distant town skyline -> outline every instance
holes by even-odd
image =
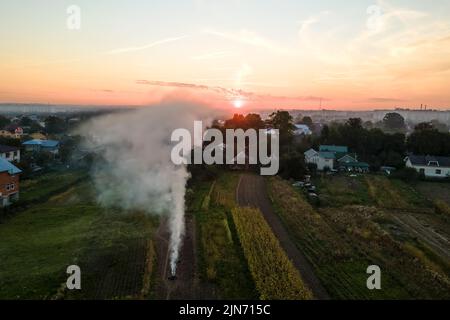
[[[131,0],[87,1],[16,0],[0,2],[0,103],[29,103],[83,105],[97,106],[102,105],[149,105],[167,98],[199,101],[219,107],[245,111],[257,108],[361,110],[405,108],[419,109],[421,104],[431,109],[449,110],[450,101],[450,1],[392,0],[309,1],[287,0],[281,1],[233,0],[229,1],[209,0],[145,1]]]

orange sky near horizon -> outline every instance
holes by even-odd
[[[434,109],[450,109],[450,1],[437,0],[431,5],[429,1],[363,0],[346,2],[326,0],[313,4],[290,0],[276,1],[233,0],[229,1],[180,0],[170,3],[156,1],[150,5],[139,1],[74,1],[18,0],[0,5],[0,102],[87,105],[148,105],[170,96],[188,100],[200,100],[217,107],[242,110],[259,108],[330,109],[366,110],[370,109],[417,108],[422,104]],[[70,30],[67,26],[69,4],[76,4],[80,9],[80,30]]]

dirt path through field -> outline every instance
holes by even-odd
[[[435,231],[432,227],[422,224],[417,218],[410,214],[404,214],[392,213],[392,217],[412,234],[420,239],[429,246],[439,255],[448,261],[450,261],[450,240],[444,236]]]
[[[260,209],[272,230],[279,240],[281,245],[295,266],[299,271],[302,277],[317,299],[330,299],[328,294],[314,273],[312,267],[309,262],[303,254],[292,241],[286,229],[278,216],[274,211],[266,189],[265,181],[263,177],[249,174],[245,174],[241,176],[236,192],[236,200],[240,206],[245,206],[254,207]]]
[[[200,281],[196,254],[197,250],[195,223],[194,218],[190,215],[186,215],[186,224],[185,235],[183,239],[183,244],[180,253],[175,280],[169,280],[170,272],[170,257],[168,243],[169,245],[170,234],[167,225],[167,219],[162,219],[159,227],[156,233],[155,238],[157,246],[157,274],[155,294],[155,299],[168,300],[214,299],[215,295],[213,289]]]
[[[194,233],[194,223],[192,217],[186,217],[186,230],[182,248],[181,249],[177,269],[176,280],[169,280],[170,272],[170,254],[168,245],[170,236],[167,224],[167,220],[162,220],[156,234],[158,262],[156,285],[156,298],[165,300],[172,299],[195,299],[195,268]]]

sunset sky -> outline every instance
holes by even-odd
[[[333,0],[312,1],[290,0],[176,0],[170,1],[144,0],[59,0],[15,0],[0,2],[0,102],[100,105],[147,105],[167,96],[193,97],[202,99],[214,105],[245,108],[263,107],[304,108],[353,109],[370,109],[404,107],[418,108],[422,103],[434,108],[450,109],[450,0],[386,0]],[[69,5],[77,5],[81,10],[81,30],[70,30],[67,26]]]

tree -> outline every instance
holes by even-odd
[[[398,113],[394,112],[392,113],[387,113],[383,119],[383,126],[386,130],[395,131],[404,130],[406,126],[405,125],[405,119]]]
[[[280,161],[280,168],[279,173],[283,178],[288,179],[302,179],[306,173],[307,170],[303,154],[295,152],[291,152],[281,156]]]
[[[279,111],[272,113],[269,117],[269,124],[274,128],[279,130],[280,138],[280,148],[288,145],[292,141],[294,128],[292,116],[286,111]]]
[[[419,124],[416,128],[414,132],[410,135],[407,140],[407,144],[408,150],[416,154],[424,155],[445,156],[450,156],[450,133],[443,133],[424,124]]]
[[[47,133],[52,134],[62,133],[67,129],[67,125],[65,121],[62,119],[56,116],[50,116],[45,119],[45,125],[46,125],[45,129]]]
[[[10,124],[10,120],[4,116],[2,115],[0,115],[0,128],[3,128]]]
[[[259,114],[255,114],[251,113],[246,115],[245,118],[246,125],[245,125],[247,129],[256,129],[254,130],[263,129],[265,126],[264,122],[261,118]]]
[[[328,125],[324,125],[321,131],[321,137],[323,144],[328,144],[330,140],[330,129]]]
[[[29,118],[29,117],[24,116],[20,119],[19,124],[19,125],[28,127],[31,126],[34,121]]]
[[[369,130],[374,128],[374,124],[370,121],[365,121],[363,124],[363,126],[364,128]]]
[[[311,117],[310,116],[306,116],[301,120],[301,124],[304,124],[308,126],[312,126],[313,122]]]

